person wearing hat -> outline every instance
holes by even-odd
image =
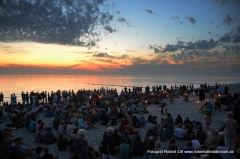
[[[175,137],[180,140],[184,140],[185,135],[185,131],[182,127],[182,125],[180,122],[178,125],[178,128],[176,128],[175,133]]]

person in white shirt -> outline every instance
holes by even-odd
[[[70,136],[72,135],[75,129],[77,129],[77,127],[71,124],[73,124],[71,121],[69,125],[68,123],[67,130],[67,135]]]
[[[185,135],[185,131],[182,127],[182,125],[180,122],[178,125],[178,128],[176,128],[175,133],[175,137],[180,140],[184,139]]]
[[[201,147],[200,142],[196,139],[194,134],[191,135],[192,142],[191,140],[192,144],[192,146],[195,150],[195,148],[200,148]]]

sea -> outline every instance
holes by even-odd
[[[217,83],[224,84],[229,84],[240,83],[240,77],[220,77],[186,76],[179,76],[175,77],[167,76],[130,76],[96,75],[0,75],[0,90],[4,95],[4,101],[9,103],[11,94],[15,93],[17,97],[17,101],[21,101],[21,92],[39,92],[46,91],[48,92],[60,90],[73,90],[76,92],[81,89],[89,90],[104,88],[112,89],[111,88],[117,89],[119,94],[125,86],[131,89],[135,86],[136,87],[157,86],[155,85],[161,86],[165,85],[169,88],[176,85],[178,87],[181,85],[192,85],[196,88],[200,88],[200,84],[204,83],[208,84],[212,86]]]

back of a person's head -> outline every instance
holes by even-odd
[[[50,127],[48,127],[47,131],[51,132],[52,128]]]
[[[233,113],[232,112],[228,112],[227,115],[228,118],[233,118]]]
[[[176,138],[174,137],[172,137],[169,142],[170,144],[174,143],[175,145],[176,141]]]
[[[41,153],[43,148],[39,146],[37,147],[36,148],[36,153]]]
[[[221,154],[217,153],[215,155],[214,153],[211,159],[223,159]]]
[[[192,142],[190,141],[186,141],[186,146],[188,147],[192,147]]]
[[[128,135],[129,133],[128,129],[127,131],[126,129],[124,132],[124,135]]]
[[[139,135],[137,135],[136,138],[137,141],[141,141],[141,136]]]
[[[180,122],[178,125],[178,128],[182,128],[182,124]]]
[[[193,141],[195,139],[195,135],[194,134],[190,134],[192,135],[190,136]]]
[[[219,146],[225,146],[225,142],[224,139],[220,139],[218,143]]]
[[[114,134],[118,134],[118,129],[114,129]]]
[[[44,154],[48,154],[49,150],[49,148],[47,147],[45,147],[43,148]]]
[[[59,133],[59,139],[63,139],[63,133]]]
[[[106,131],[108,135],[109,134],[110,135],[114,133],[114,129],[112,127],[108,127]]]
[[[125,138],[123,138],[122,142],[125,143],[127,143],[128,140]]]
[[[134,130],[134,135],[138,135],[138,131],[136,130]]]

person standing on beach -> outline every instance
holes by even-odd
[[[233,119],[233,114],[232,112],[228,112],[227,115],[228,118],[224,120],[223,125],[224,123],[224,131],[225,141],[225,145],[229,147],[229,149],[236,151],[235,150],[235,139],[237,135],[236,133],[237,121]]]
[[[1,91],[0,98],[0,106],[2,102],[2,106],[3,104],[4,99],[3,101],[4,95],[2,93]]]
[[[27,105],[29,105],[29,96],[28,91],[25,96],[25,100]]]
[[[211,125],[210,121],[210,117],[208,113],[207,112],[205,119],[207,128],[209,128],[209,125]]]

